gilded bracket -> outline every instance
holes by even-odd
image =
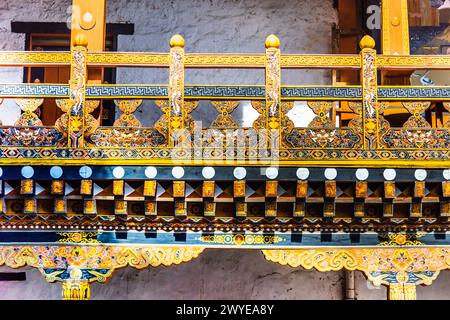
[[[48,282],[63,282],[63,299],[90,299],[89,283],[97,281],[105,283],[116,269],[128,266],[140,269],[150,266],[155,267],[176,265],[197,258],[203,251],[204,247],[192,247],[182,246],[178,247],[160,246],[106,246],[93,243],[88,239],[78,237],[76,233],[72,237],[72,242],[80,241],[80,245],[27,246],[0,246],[0,266],[5,265],[12,268],[27,266],[38,268]]]
[[[449,248],[441,247],[426,248],[422,247],[402,247],[407,242],[384,248],[354,248],[344,249],[340,248],[289,250],[261,250],[267,260],[294,267],[302,267],[306,269],[315,269],[321,272],[344,270],[361,270],[374,285],[384,285],[389,286],[389,299],[416,299],[416,285],[430,285],[442,269],[450,269]],[[405,235],[398,235],[398,237],[405,237]],[[400,238],[397,243],[401,242]]]

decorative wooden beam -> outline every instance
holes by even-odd
[[[382,53],[385,55],[393,54],[398,55],[410,55],[409,33],[408,10],[408,0],[381,0],[382,10]]]

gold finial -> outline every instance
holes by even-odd
[[[181,35],[177,34],[173,36],[172,36],[170,40],[170,46],[171,48],[175,47],[179,47],[183,48],[185,43],[184,39]]]
[[[265,44],[266,48],[279,48],[280,44],[280,40],[275,35],[271,34],[266,39]]]
[[[76,35],[74,39],[74,46],[80,46],[87,47],[88,43],[88,39],[87,38],[83,33],[80,33]]]
[[[374,49],[375,47],[375,41],[371,36],[367,35],[365,35],[361,40],[359,44],[361,49],[367,49],[365,48]]]

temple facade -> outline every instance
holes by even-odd
[[[7,0],[0,4],[0,257],[0,299],[60,299],[449,299],[444,288],[449,281],[450,251],[447,234],[450,211],[450,1],[367,0],[311,1],[297,0],[281,4],[274,0],[210,1],[126,1],[48,0],[23,3]]]

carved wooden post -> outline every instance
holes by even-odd
[[[80,34],[75,38],[71,54],[72,53],[70,86],[70,101],[68,131],[68,148],[82,148],[84,147],[85,107],[85,100],[87,76],[87,65],[86,61],[87,43],[87,39],[84,35]]]
[[[390,284],[389,287],[388,299],[391,300],[416,300],[416,285],[414,284],[409,284],[397,283],[395,284]]]
[[[69,272],[70,277],[62,283],[62,288],[63,300],[90,300],[90,288],[88,280],[82,279],[82,273],[81,269],[74,267],[76,268],[71,268],[70,273]]]
[[[63,296],[63,300],[89,300],[90,298],[90,287],[88,282],[86,281],[63,281],[62,284]]]
[[[184,126],[185,111],[184,110],[184,38],[180,35],[174,35],[170,40],[169,67],[169,101],[168,116],[169,132],[168,136],[169,140],[169,146],[174,146],[178,135],[183,132]]]
[[[361,54],[361,72],[362,102],[363,129],[364,143],[364,149],[372,149],[377,147],[378,141],[378,134],[379,130],[378,125],[378,113],[377,90],[377,77],[376,56],[375,43],[374,39],[367,35],[362,38],[360,42]]]
[[[280,41],[275,35],[269,35],[266,39],[265,43],[266,49],[266,67],[265,76],[266,82],[265,86],[266,106],[266,122],[267,133],[270,143],[272,158],[272,160],[274,156],[273,152],[276,152],[277,146],[280,140],[280,134],[281,112],[280,108],[281,102],[281,78],[280,55],[280,49],[279,51]]]
[[[389,54],[410,55],[409,21],[408,23],[408,0],[381,0],[382,14],[382,50],[383,54]]]

